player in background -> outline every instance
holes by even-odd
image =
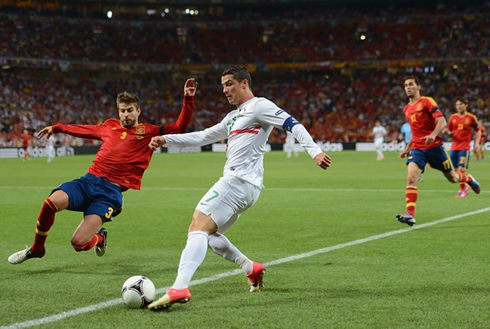
[[[306,150],[318,166],[325,170],[330,166],[331,160],[313,140],[304,126],[268,99],[255,97],[252,91],[252,82],[250,74],[246,68],[241,66],[234,66],[224,71],[221,78],[222,90],[230,104],[234,105],[238,108],[227,114],[223,120],[215,125],[202,131],[178,135],[166,135],[153,138],[149,146],[154,150],[162,145],[193,146],[200,146],[227,139],[226,158],[223,175],[218,181],[202,198],[195,209],[188,232],[187,243],[181,255],[177,277],[174,283],[164,296],[150,304],[148,308],[156,310],[167,308],[174,303],[185,303],[192,297],[188,287],[195,272],[204,260],[208,246],[217,254],[240,266],[248,278],[251,285],[251,291],[261,290],[263,283],[264,265],[250,260],[237,249],[224,235],[245,210],[251,207],[257,200],[263,187],[263,158],[266,151],[267,140],[273,128],[283,129],[290,132]]]
[[[399,140],[405,142],[405,145],[407,145],[410,143],[412,136],[412,135],[409,122],[405,122],[402,126],[400,132]]]
[[[55,145],[57,141],[53,133],[48,139],[47,137],[45,149],[47,157],[47,162],[49,163],[53,161],[56,155]]]
[[[123,201],[122,192],[131,189],[140,190],[142,176],[150,162],[153,152],[147,147],[152,137],[168,133],[182,133],[186,131],[191,118],[197,84],[194,79],[188,79],[184,86],[184,98],[182,110],[176,122],[161,126],[139,123],[138,119],[141,112],[138,96],[127,92],[117,94],[116,103],[119,119],[109,119],[102,124],[94,125],[69,125],[59,124],[43,128],[38,134],[39,138],[45,137],[49,138],[54,133],[63,133],[83,138],[100,140],[103,142],[87,174],[78,179],[64,183],[54,189],[44,203],[38,218],[35,233],[34,242],[31,247],[12,254],[7,260],[12,264],[18,264],[32,258],[41,258],[46,254],[45,242],[51,227],[54,222],[56,213],[65,209],[83,212],[83,219],[71,238],[71,243],[76,252],[89,250],[95,247],[97,256],[101,256],[105,253],[107,244],[107,230],[101,226],[110,221],[122,211]]]
[[[453,136],[450,155],[453,166],[457,167],[457,172],[465,173],[469,167],[471,148],[471,143],[473,132],[475,130],[474,139],[474,151],[475,153],[479,152],[480,148],[481,131],[478,125],[477,117],[467,111],[469,102],[466,98],[458,97],[455,102],[457,113],[453,114],[449,119],[447,127],[447,133]],[[460,187],[459,192],[454,196],[457,198],[461,198],[467,196],[468,192],[468,185],[465,183],[460,183]]]
[[[284,149],[287,153],[287,158],[291,158],[292,153],[294,152],[296,158],[297,156],[298,158],[298,152],[295,148],[295,139],[291,132],[286,132],[286,136],[284,145]]]
[[[28,129],[23,129],[23,131],[21,135],[22,143],[22,148],[24,151],[22,162],[26,162],[26,160],[31,158],[30,154],[28,149],[32,142],[31,140],[32,138],[31,134]]]
[[[407,155],[407,183],[405,195],[406,205],[406,214],[396,214],[396,219],[400,222],[412,226],[416,223],[415,216],[416,203],[418,196],[418,192],[417,188],[418,178],[424,171],[426,165],[429,164],[433,168],[442,171],[447,180],[453,183],[468,183],[476,194],[480,194],[480,186],[474,178],[464,172],[456,172],[446,154],[443,147],[443,140],[439,135],[447,124],[446,119],[433,98],[420,95],[421,86],[418,78],[411,76],[404,79],[404,89],[410,101],[403,110],[405,117],[411,128],[412,134],[412,140],[403,151],[400,152],[399,157],[403,158]]]
[[[481,132],[480,145],[480,149],[477,153],[476,150],[474,153],[476,157],[477,162],[478,161],[481,159],[481,161],[484,161],[485,157],[484,150],[485,138],[486,140],[487,132],[485,127],[483,124],[482,120],[479,120],[478,123]]]
[[[386,129],[382,126],[379,120],[376,120],[371,135],[374,136],[374,144],[377,155],[377,160],[380,161],[386,160],[382,150],[382,145],[384,141],[384,137],[385,137],[387,133]]]

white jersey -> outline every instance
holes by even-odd
[[[382,126],[375,126],[373,129],[372,134],[373,134],[375,139],[384,138],[384,137],[387,133],[386,129]]]
[[[221,122],[202,131],[192,133],[164,135],[167,146],[201,146],[227,139],[226,155],[227,159],[224,168],[223,176],[236,176],[260,188],[263,188],[263,157],[267,150],[266,146],[268,137],[274,127],[281,129],[290,127],[292,134],[313,158],[322,152],[321,148],[316,145],[306,129],[287,113],[268,99],[255,97],[242,104],[238,109],[227,114]]]
[[[372,133],[374,136],[374,142],[375,146],[377,146],[381,145],[384,141],[384,137],[387,133],[386,129],[382,126],[381,125],[379,126],[375,126],[373,129]]]

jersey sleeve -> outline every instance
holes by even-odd
[[[222,121],[215,125],[204,130],[198,132],[194,132],[181,134],[171,134],[163,136],[166,142],[165,146],[179,146],[183,147],[194,146],[201,146],[206,145],[226,139],[228,136],[228,131],[227,124],[230,120],[230,114],[228,114]]]
[[[453,122],[452,124],[454,116],[455,115],[451,115],[451,117],[449,119],[447,126],[448,131],[453,131]]]
[[[431,97],[424,97],[425,102],[425,106],[428,111],[432,116],[435,119],[442,116],[443,117],[444,115],[442,111],[440,109],[438,105],[435,100]]]
[[[195,101],[195,96],[184,96],[183,105],[182,109],[178,118],[175,122],[165,125],[161,129],[160,134],[173,134],[182,133],[186,132],[192,117],[192,112],[194,107]]]
[[[102,140],[102,133],[103,127],[109,120],[104,123],[105,124],[99,125],[73,125],[57,124],[52,126],[53,133],[63,133],[82,138],[91,139]]]
[[[315,143],[306,128],[293,117],[270,101],[265,99],[258,100],[256,111],[257,111],[257,119],[261,122],[271,125],[279,129],[283,129],[292,133],[295,138],[307,151],[312,158],[322,152],[321,148]]]

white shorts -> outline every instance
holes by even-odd
[[[202,198],[195,209],[211,217],[218,227],[219,233],[224,233],[229,229],[245,210],[251,207],[257,200],[260,194],[261,189],[237,177],[226,177],[221,177],[207,193]]]
[[[381,148],[384,141],[384,138],[375,138],[374,141],[374,145],[376,149]]]

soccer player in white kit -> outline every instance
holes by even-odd
[[[377,155],[377,161],[381,161],[385,159],[384,155],[382,151],[382,145],[384,141],[384,137],[387,133],[386,129],[382,126],[379,120],[375,120],[375,125],[373,129],[372,134],[374,137],[374,144]]]
[[[148,308],[155,310],[165,309],[175,303],[185,303],[190,300],[191,296],[188,286],[196,270],[204,260],[208,246],[217,254],[239,265],[248,277],[252,292],[262,290],[265,268],[263,264],[251,261],[236,248],[223,234],[228,230],[244,211],[251,207],[257,200],[263,187],[263,159],[268,137],[274,127],[290,131],[318,165],[325,170],[330,166],[331,160],[314,141],[304,126],[268,99],[255,97],[251,88],[251,76],[247,69],[241,66],[234,66],[224,71],[221,78],[222,90],[230,104],[236,105],[237,109],[231,112],[219,123],[202,131],[176,135],[166,135],[153,137],[149,145],[153,151],[165,144],[169,146],[176,145],[181,147],[192,146],[201,146],[227,139],[226,153],[227,157],[222,177],[218,181],[203,197],[196,207],[188,232],[187,244],[182,252],[176,280],[164,296],[150,304]]]
[[[287,132],[284,145],[284,149],[287,153],[287,158],[291,158],[291,155],[294,151],[295,157],[298,157],[298,152],[295,148],[295,139],[291,132]]]
[[[56,142],[56,138],[53,133],[48,139],[47,139],[45,148],[47,157],[47,162],[51,162],[54,160],[56,153],[55,146]]]

